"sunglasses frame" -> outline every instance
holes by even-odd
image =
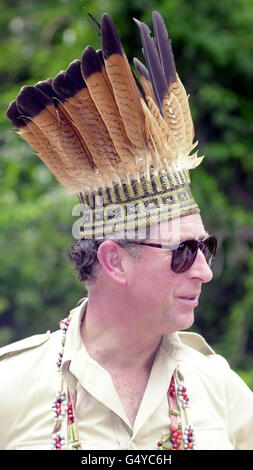
[[[172,255],[171,266],[172,271],[179,274],[187,271],[191,267],[195,260],[197,255],[198,249],[200,249],[204,255],[208,265],[211,266],[214,260],[216,254],[217,248],[217,239],[215,235],[211,235],[201,240],[189,239],[182,241],[175,247],[172,247],[171,245],[155,243],[148,243],[140,241],[129,241],[129,243],[137,244],[139,245],[157,248],[164,249],[172,251]],[[183,247],[183,245],[190,245],[194,245],[195,250],[194,250],[190,259],[186,265],[186,267],[179,270],[177,270],[173,267],[176,259],[179,255],[178,254],[178,249]],[[208,241],[213,241],[214,245],[213,253],[210,252],[210,259],[208,260],[207,256],[205,256],[204,250],[208,245]]]

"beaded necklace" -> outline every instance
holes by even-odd
[[[65,389],[63,378],[61,374],[61,368],[66,338],[66,334],[72,317],[72,313],[69,316],[60,322],[60,328],[62,332],[62,340],[61,344],[62,348],[58,355],[57,364],[58,385],[57,390],[56,397],[53,402],[52,406],[54,419],[54,425],[52,435],[52,450],[63,450],[67,449],[67,444],[65,435],[62,429],[64,418],[67,422],[67,433],[69,441],[73,450],[81,450],[81,443],[79,438],[77,424],[75,415],[76,395],[71,392],[69,388]],[[196,450],[196,442],[193,428],[189,423],[188,408],[189,410],[189,399],[186,388],[183,382],[178,380],[176,370],[171,379],[167,393],[169,408],[169,413],[171,422],[170,427],[170,432],[159,441],[157,443],[157,450]],[[182,421],[180,419],[183,413],[185,423],[184,430]]]

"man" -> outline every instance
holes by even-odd
[[[103,58],[88,46],[80,62],[76,61],[52,81],[43,82],[23,89],[15,102],[10,105],[7,115],[26,140],[38,151],[39,155],[64,186],[77,193],[83,210],[79,241],[73,245],[70,259],[74,262],[81,280],[87,282],[88,296],[61,324],[61,331],[33,337],[1,349],[0,376],[8,378],[1,387],[1,449],[8,449],[184,449],[252,449],[252,393],[222,357],[215,354],[201,336],[181,331],[191,327],[203,283],[209,282],[212,277],[211,265],[215,256],[217,240],[206,232],[197,206],[190,193],[188,170],[197,166],[200,161],[192,152],[193,129],[186,95],[176,73],[169,42],[160,15],[154,12],[155,43],[151,39],[145,25],[139,23],[146,59],[150,66],[150,73],[136,62],[142,78],[143,89],[140,93],[130,70],[116,32],[108,15],[104,15],[101,26]]]

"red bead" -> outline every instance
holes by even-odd
[[[163,441],[158,441],[157,443],[157,447],[158,445],[159,447],[163,445]]]

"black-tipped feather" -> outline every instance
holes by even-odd
[[[51,78],[44,81],[37,82],[34,86],[37,88],[49,97],[54,101],[55,106],[57,106],[58,101],[59,97],[58,97],[56,92],[55,91],[52,87],[52,85],[53,79]]]
[[[74,60],[68,67],[66,70],[65,75],[65,79],[73,91],[78,92],[82,89],[86,87],[86,85],[83,79],[81,71],[81,61],[79,60]]]
[[[102,18],[101,28],[102,38],[102,47],[104,58],[105,60],[109,58],[112,54],[118,54],[123,55],[124,53],[119,37],[116,31],[113,23],[109,15],[105,13]]]
[[[54,79],[52,83],[52,86],[62,102],[63,102],[69,97],[74,96],[75,92],[71,87],[71,83],[67,80],[65,75],[65,71],[61,71]]]
[[[21,128],[26,126],[26,121],[25,119],[21,117],[19,110],[18,111],[16,100],[15,100],[10,103],[6,113],[7,118],[8,118],[13,125],[17,128]]]
[[[102,64],[96,52],[91,46],[87,46],[83,54],[81,64],[81,70],[84,80],[86,80],[93,74],[98,72],[100,73],[102,69]]]
[[[19,94],[17,98],[17,105],[18,109],[22,115],[33,118],[37,115],[48,106],[55,104],[52,99],[38,88],[31,86],[24,86]]]
[[[86,86],[81,73],[81,61],[75,59],[69,66],[66,71],[61,71],[54,79],[52,83],[52,87],[63,103],[67,99],[73,96]]]

